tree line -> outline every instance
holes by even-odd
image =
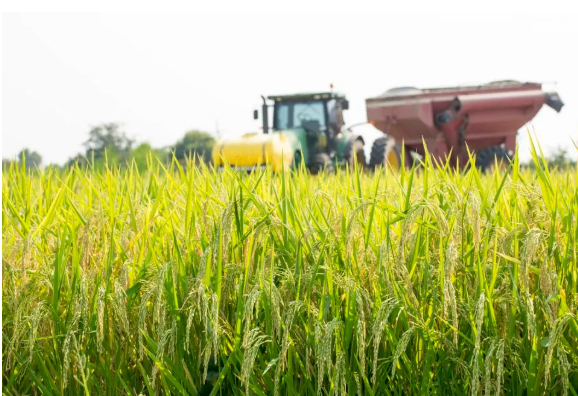
[[[102,167],[106,164],[126,166],[134,162],[140,171],[147,168],[149,157],[154,160],[169,161],[174,157],[179,161],[184,163],[187,158],[193,158],[197,161],[211,162],[211,153],[215,140],[213,136],[207,132],[196,130],[188,131],[174,146],[155,148],[145,142],[136,145],[135,140],[129,138],[118,123],[105,123],[92,127],[88,134],[88,138],[83,144],[85,151],[71,158],[65,163],[64,168],[76,165],[83,167],[91,166],[96,167]],[[37,152],[24,148],[17,156],[15,160],[3,159],[2,164],[3,169],[15,161],[20,165],[24,164],[28,168],[38,168],[42,166],[42,156]],[[562,168],[576,165],[576,162],[568,157],[568,152],[565,148],[559,147],[547,158],[548,166],[552,168]],[[535,165],[532,160],[523,165],[534,169]]]
[[[189,158],[210,163],[211,159],[211,153],[215,140],[211,134],[198,130],[187,131],[182,138],[171,147],[156,148],[145,142],[137,144],[134,139],[129,138],[118,123],[104,123],[90,128],[87,140],[83,143],[84,151],[71,158],[64,164],[64,168],[76,165],[83,167],[101,167],[107,164],[112,165],[127,166],[134,162],[139,169],[143,170],[147,168],[149,158],[165,162],[173,159],[173,157],[182,162]],[[42,166],[42,157],[38,152],[23,148],[14,160],[3,158],[2,165],[3,169],[16,161],[20,165],[24,164],[28,168],[38,168]],[[61,167],[52,164],[48,166]]]

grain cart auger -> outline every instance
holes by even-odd
[[[263,166],[271,166],[276,172],[298,166],[303,162],[312,174],[316,174],[322,170],[333,171],[335,166],[348,162],[352,164],[355,157],[365,166],[365,157],[363,152],[362,137],[351,129],[344,127],[343,111],[349,109],[349,103],[344,95],[334,92],[319,92],[288,95],[274,95],[266,98],[262,96],[263,103],[261,111],[262,133],[249,133],[237,138],[225,138],[217,142],[213,149],[212,155],[215,166],[222,166],[226,163],[235,168],[249,170]],[[254,119],[259,119],[259,111],[254,110]],[[272,123],[269,122],[270,109],[272,109]]]
[[[447,157],[453,166],[466,166],[468,159],[467,147],[476,154],[476,165],[483,171],[490,169],[496,162],[506,164],[516,147],[517,131],[534,117],[544,104],[559,112],[564,105],[557,93],[543,91],[540,83],[522,83],[515,81],[500,81],[478,86],[465,86],[444,88],[422,89],[407,87],[390,89],[383,94],[366,100],[367,116],[369,121],[388,136],[395,138],[399,145],[403,140],[405,149],[424,155],[424,140],[432,156],[443,163]],[[409,154],[404,158],[412,158]]]

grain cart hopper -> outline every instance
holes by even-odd
[[[226,138],[219,141],[214,145],[212,155],[214,164],[219,167],[227,163],[234,168],[251,170],[257,167],[268,165],[276,172],[298,166],[303,162],[314,175],[323,169],[334,170],[334,165],[352,161],[356,157],[351,153],[359,152],[361,161],[365,160],[362,154],[358,133],[344,127],[343,111],[348,109],[349,103],[344,95],[333,92],[319,92],[317,93],[302,93],[291,95],[274,95],[267,98],[262,96],[263,103],[261,113],[263,133],[249,133],[237,138]],[[273,121],[269,123],[269,111],[272,107]],[[254,118],[259,119],[259,112],[255,109]]]
[[[557,94],[544,92],[541,85],[536,83],[522,83],[514,81],[502,81],[478,86],[467,86],[444,88],[420,89],[407,87],[390,89],[383,94],[366,100],[367,116],[369,121],[388,136],[395,138],[399,145],[403,140],[405,149],[424,155],[423,141],[427,144],[428,150],[436,159],[444,161],[447,157],[453,166],[464,166],[469,161],[466,146],[476,154],[476,165],[483,170],[487,170],[495,163],[495,159],[506,162],[515,149],[517,130],[531,120],[545,104],[559,112],[564,105]]]

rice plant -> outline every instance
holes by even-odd
[[[463,173],[425,157],[421,167],[393,172],[387,167],[368,174],[355,169],[338,169],[336,174],[309,175],[304,169],[274,175],[270,169],[248,173],[175,162],[167,165],[151,161],[145,173],[133,166],[127,169],[28,170],[13,165],[2,174],[2,368],[3,394],[64,394],[345,395],[397,395],[402,394],[511,395],[578,394],[578,274],[576,240],[578,236],[578,170],[549,170],[538,147],[532,149],[536,171],[524,170],[516,157],[509,169],[481,175],[473,166]]]

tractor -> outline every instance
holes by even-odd
[[[319,92],[288,95],[261,96],[263,102],[261,110],[262,133],[249,133],[237,138],[228,138],[218,141],[213,148],[213,161],[216,166],[221,166],[227,163],[236,169],[249,170],[264,166],[271,166],[276,173],[284,169],[296,168],[303,163],[313,175],[322,171],[333,172],[336,166],[348,164],[353,167],[356,161],[360,167],[374,167],[385,162],[387,156],[391,155],[391,162],[399,166],[399,150],[394,150],[394,141],[370,125],[363,128],[360,124],[345,128],[343,112],[349,108],[349,103],[344,94],[333,92]],[[364,148],[367,143],[372,151],[366,155]],[[269,122],[269,108],[272,108],[273,121]],[[255,110],[253,115],[254,119],[259,119],[259,111]],[[368,155],[370,160],[366,161]]]

